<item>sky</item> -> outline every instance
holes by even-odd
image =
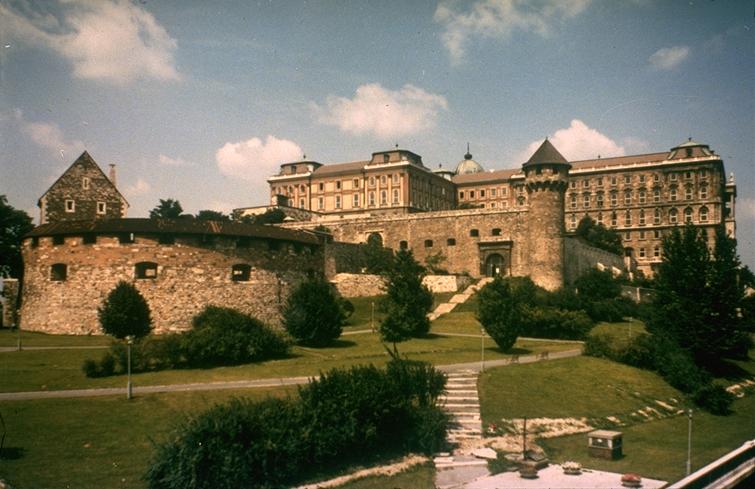
[[[37,200],[85,148],[106,172],[109,164],[117,164],[118,186],[130,204],[129,217],[145,217],[161,198],[177,198],[187,212],[210,209],[228,212],[234,208],[268,203],[267,177],[277,172],[278,165],[304,157],[327,164],[368,159],[372,153],[398,146],[421,154],[426,167],[454,167],[470,145],[472,155],[487,169],[518,168],[546,136],[570,160],[666,151],[691,137],[722,155],[727,173],[733,172],[738,186],[737,224],[740,256],[755,269],[755,5],[752,0],[640,0],[316,1],[205,1],[119,0],[43,2],[0,0],[0,190],[13,206],[38,217]]]

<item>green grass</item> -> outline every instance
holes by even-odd
[[[554,439],[542,440],[549,458],[557,462],[575,460],[588,468],[623,473],[629,471],[639,472],[642,476],[671,482],[681,479],[685,474],[688,421],[686,415],[622,428],[624,435],[624,458],[614,461],[592,458],[587,455],[586,435],[576,435]],[[721,417],[696,410],[693,415],[692,452],[692,471],[697,470],[747,441],[755,438],[755,425],[752,420],[755,415],[755,395],[734,401],[732,415]]]
[[[495,368],[489,369],[480,376],[479,384],[482,415],[484,424],[497,423],[503,418],[540,417],[585,417],[589,418],[625,414],[648,405],[652,405],[654,400],[666,401],[672,397],[681,400],[681,394],[667,384],[655,373],[592,357],[576,357],[556,361]]]
[[[53,335],[35,332],[21,331],[22,346],[38,346],[42,347],[57,346],[106,346],[110,344],[112,340],[110,337],[93,335]],[[8,328],[0,328],[0,347],[17,347],[18,335],[17,330],[12,330]]]
[[[133,374],[134,385],[156,385],[192,382],[210,382],[311,375],[337,367],[346,367],[364,363],[384,364],[389,357],[376,332],[342,337],[333,346],[322,348],[293,347],[291,357],[283,359],[230,367],[172,370]],[[52,350],[0,353],[0,392],[112,387],[124,386],[126,376],[119,376],[91,379],[85,377],[81,370],[82,362],[88,358],[100,358],[103,352],[88,350]],[[450,337],[431,335],[427,338],[411,340],[398,345],[399,352],[410,358],[440,364],[474,362],[480,360],[480,343],[478,338]],[[524,354],[571,349],[573,345],[522,340],[516,343],[513,353]],[[492,342],[487,342],[486,360],[505,358],[511,355],[502,353]]]
[[[392,476],[372,476],[364,478],[339,486],[340,489],[435,489],[434,480],[435,471],[433,465],[429,463],[428,464],[418,465]]]
[[[609,335],[615,343],[617,347],[622,347],[627,346],[630,341],[640,335],[646,333],[645,324],[639,320],[634,319],[631,321],[627,321],[612,323],[600,322],[590,332],[591,335],[598,334],[605,335]]]
[[[68,487],[80,489],[125,488],[141,489],[147,485],[141,480],[152,452],[152,441],[162,441],[177,421],[189,414],[200,412],[217,403],[225,401],[234,396],[256,398],[295,392],[295,388],[231,391],[191,392],[138,396],[128,402],[122,396],[115,397],[80,399],[61,399],[3,402],[0,407],[7,431],[5,442],[5,458],[0,461],[0,476],[17,489],[56,489]]]

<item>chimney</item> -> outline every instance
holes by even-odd
[[[109,164],[110,169],[109,170],[109,178],[111,182],[115,187],[116,185],[116,168],[115,170],[116,165],[114,164]]]

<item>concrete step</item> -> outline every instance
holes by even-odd
[[[448,391],[448,393],[459,394],[464,394],[468,395],[473,394],[477,397],[477,389],[453,389]]]
[[[433,311],[436,315],[440,315],[445,314],[452,311],[456,306],[458,304],[452,303],[443,303],[439,305],[438,305],[434,311]]]
[[[477,403],[447,403],[441,407],[451,411],[452,413],[455,408],[464,409],[477,408],[475,409],[479,410],[479,404]]]
[[[448,303],[455,304],[460,304],[466,302],[466,301],[470,296],[469,294],[463,293],[461,294],[457,294],[451,297],[451,298]]]

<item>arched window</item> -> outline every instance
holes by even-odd
[[[231,278],[234,281],[249,281],[250,277],[251,270],[251,266],[247,264],[240,263],[232,265]]]
[[[630,211],[628,209],[625,213],[624,220],[624,225],[627,226],[631,226],[632,222],[632,216]]]
[[[704,206],[700,208],[699,213],[699,221],[702,222],[707,222],[708,220],[708,208]]]
[[[687,207],[684,211],[684,222],[687,223],[692,223],[693,221],[693,212],[691,208]]]
[[[644,209],[641,209],[639,212],[639,224],[640,226],[644,226],[646,223],[645,213]]]
[[[52,265],[51,264],[50,273],[50,280],[55,281],[65,281],[67,278],[67,265],[62,263],[57,263]]]
[[[140,262],[135,264],[135,279],[155,279],[157,276],[157,263],[151,262]]]
[[[386,205],[387,203],[387,191],[383,190],[380,193],[380,204],[382,205]]]
[[[472,237],[479,237],[479,230],[477,229],[471,229],[469,234],[471,238]]]
[[[492,228],[491,235],[494,236],[501,236],[501,229],[499,228],[494,228],[493,230]]]
[[[677,209],[671,209],[668,216],[669,218],[669,223],[674,224],[678,223],[678,213]]]
[[[631,204],[632,200],[632,195],[630,190],[626,190],[624,194],[624,204],[627,205]]]

